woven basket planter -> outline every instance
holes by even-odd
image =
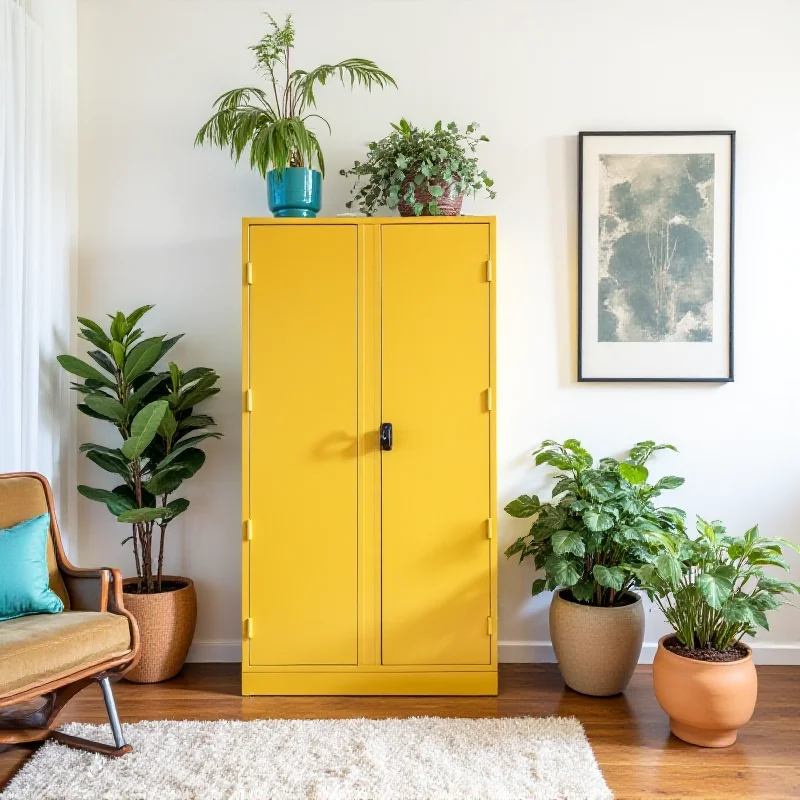
[[[428,204],[434,200],[438,200],[439,207],[441,216],[460,216],[463,200],[463,194],[459,194],[453,200],[447,196],[451,184],[445,181],[430,180],[429,184],[441,186],[444,191],[444,195],[437,199],[425,189],[414,184],[414,174],[410,174],[401,186],[400,197],[404,197],[409,185],[414,187],[416,201],[423,204],[422,216],[431,216]],[[414,216],[413,204],[408,204],[401,199],[398,203],[398,209],[401,216],[407,217]]]
[[[196,592],[193,582],[187,578],[163,575],[162,582],[177,588],[154,594],[141,594],[125,591],[125,587],[136,586],[137,578],[128,578],[123,581],[124,600],[125,608],[130,611],[138,623],[141,639],[141,657],[137,665],[124,675],[125,679],[137,683],[154,683],[174,677],[182,668],[194,635],[197,612]]]

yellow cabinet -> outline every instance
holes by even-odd
[[[243,694],[493,694],[497,692],[494,410],[494,218],[351,218],[304,220],[245,219],[243,229]]]

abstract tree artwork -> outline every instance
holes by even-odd
[[[580,313],[579,380],[732,380],[732,313],[733,132],[675,133],[582,133],[580,137]]]
[[[599,239],[598,340],[606,342],[711,341],[713,337],[712,306],[713,302],[714,154],[619,155],[605,154],[600,156],[601,165]]]

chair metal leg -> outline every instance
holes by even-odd
[[[109,678],[105,677],[99,681],[102,691],[116,747],[120,749],[125,747],[125,742]]]
[[[101,687],[113,735],[115,746],[98,743],[58,731],[52,731],[50,738],[72,747],[111,756],[121,756],[131,752],[133,747],[125,742],[112,691],[109,678],[107,677],[97,680]]]

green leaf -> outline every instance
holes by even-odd
[[[749,602],[744,598],[729,598],[722,606],[720,610],[723,617],[727,622],[737,625],[750,625],[754,624],[753,614]]]
[[[749,602],[752,607],[764,611],[769,611],[778,609],[781,605],[781,602],[775,599],[774,595],[767,593],[762,593],[750,597]]]
[[[90,393],[85,396],[84,401],[88,407],[107,419],[119,423],[124,422],[127,417],[127,413],[125,407],[116,400],[111,398],[104,394],[98,393]]]
[[[621,476],[631,484],[636,485],[646,482],[649,473],[648,472],[647,468],[642,465],[637,465],[626,463],[621,463],[619,466],[619,472]]]
[[[126,335],[131,331],[142,316],[154,307],[153,305],[144,305],[134,310],[126,319]]]
[[[654,489],[658,490],[669,489],[676,489],[684,484],[685,480],[684,478],[676,476],[664,476],[655,483]]]
[[[86,453],[88,459],[106,471],[120,475],[127,479],[130,478],[130,470],[127,462],[122,456],[116,457],[108,453],[96,450],[91,450]]]
[[[119,311],[112,317],[112,322],[110,330],[112,339],[121,342],[126,334],[127,332],[125,329],[126,320],[125,315]]]
[[[131,427],[131,436],[123,444],[121,449],[124,455],[131,460],[138,458],[154,438],[162,419],[169,407],[167,401],[160,400],[147,404],[134,418]]]
[[[437,184],[431,184],[429,190],[429,192],[433,197],[438,198],[442,197],[444,193],[443,187]]]
[[[190,504],[189,501],[183,498],[176,498],[167,504],[164,508],[165,514],[164,519],[169,520],[173,519],[188,509]]]
[[[100,325],[88,318],[79,316],[78,315],[77,320],[83,327],[88,329],[100,336],[107,338],[107,336],[105,332]]]
[[[116,388],[116,384],[112,382],[94,367],[71,355],[60,355],[56,359],[62,367],[68,372],[84,379],[92,379],[109,388]]]
[[[181,374],[181,382],[183,386],[185,386],[215,371],[213,369],[204,367],[195,367]]]
[[[173,362],[169,362],[169,371],[171,376],[172,382],[173,391],[177,392],[180,388],[181,382],[181,374],[180,370],[177,365]]]
[[[126,402],[126,408],[130,414],[135,412],[142,401],[146,399],[147,395],[161,383],[169,377],[169,373],[163,372],[149,378],[130,395]]]
[[[202,440],[209,438],[221,438],[221,434],[215,432],[211,433],[204,433],[200,435],[183,440],[159,463],[159,470],[163,468],[174,461],[183,451],[193,447]]]
[[[621,589],[625,581],[625,572],[618,567],[613,567],[609,568],[599,564],[595,564],[592,574],[597,583],[605,587],[618,591]]]
[[[157,472],[145,485],[146,489],[152,494],[156,496],[164,495],[174,492],[181,484],[185,478],[189,477],[187,472],[181,465],[173,465]]]
[[[129,384],[137,377],[150,369],[159,360],[161,353],[163,336],[145,339],[135,345],[127,356],[124,372],[124,377]]]
[[[567,553],[571,553],[577,556],[582,557],[585,553],[585,545],[578,531],[561,530],[555,532],[552,536],[551,541],[554,552],[559,555]]]
[[[202,414],[192,415],[183,419],[178,422],[178,432],[181,433],[194,429],[201,429],[207,427],[215,426],[215,421],[211,416]]]
[[[732,589],[732,582],[724,577],[710,573],[704,573],[697,576],[696,585],[698,590],[705,601],[714,609],[720,609],[731,593]]]
[[[103,369],[110,373],[112,376],[116,374],[116,369],[114,364],[108,356],[101,350],[91,350],[86,353]]]
[[[531,589],[531,595],[534,596],[539,594],[546,590],[547,586],[546,580],[540,578],[533,581]]]
[[[552,553],[547,559],[545,563],[545,573],[555,581],[557,585],[565,587],[571,587],[579,581],[581,576],[578,570],[573,563]]]
[[[592,581],[582,580],[572,586],[570,590],[575,599],[581,602],[589,602],[593,599],[594,593],[594,585]]]
[[[199,448],[192,447],[180,452],[173,461],[171,465],[180,466],[186,473],[186,477],[192,477],[203,465],[206,459],[206,455],[204,451]]]
[[[81,494],[89,499],[99,502],[105,503],[111,513],[117,516],[134,507],[134,504],[127,498],[108,490],[98,489],[83,485],[78,485],[77,489]]]
[[[540,509],[540,502],[538,497],[534,495],[522,495],[517,498],[506,505],[504,510],[511,516],[517,518],[525,518],[535,515]]]
[[[167,441],[171,442],[177,430],[178,423],[172,411],[168,408],[162,419],[157,432]]]
[[[671,587],[677,587],[681,581],[682,575],[681,563],[676,557],[669,553],[662,553],[657,556],[655,564],[658,575]]]
[[[769,626],[767,618],[763,610],[756,608],[751,607],[751,611],[753,618],[754,623],[758,626],[763,628],[768,631],[769,630]]]
[[[607,530],[613,527],[614,521],[612,516],[604,511],[598,511],[594,509],[589,509],[583,512],[582,517],[584,523],[589,530],[594,531],[602,531]]]
[[[151,522],[162,518],[168,513],[162,508],[137,508],[128,510],[119,515],[116,519],[120,522],[125,523]]]

